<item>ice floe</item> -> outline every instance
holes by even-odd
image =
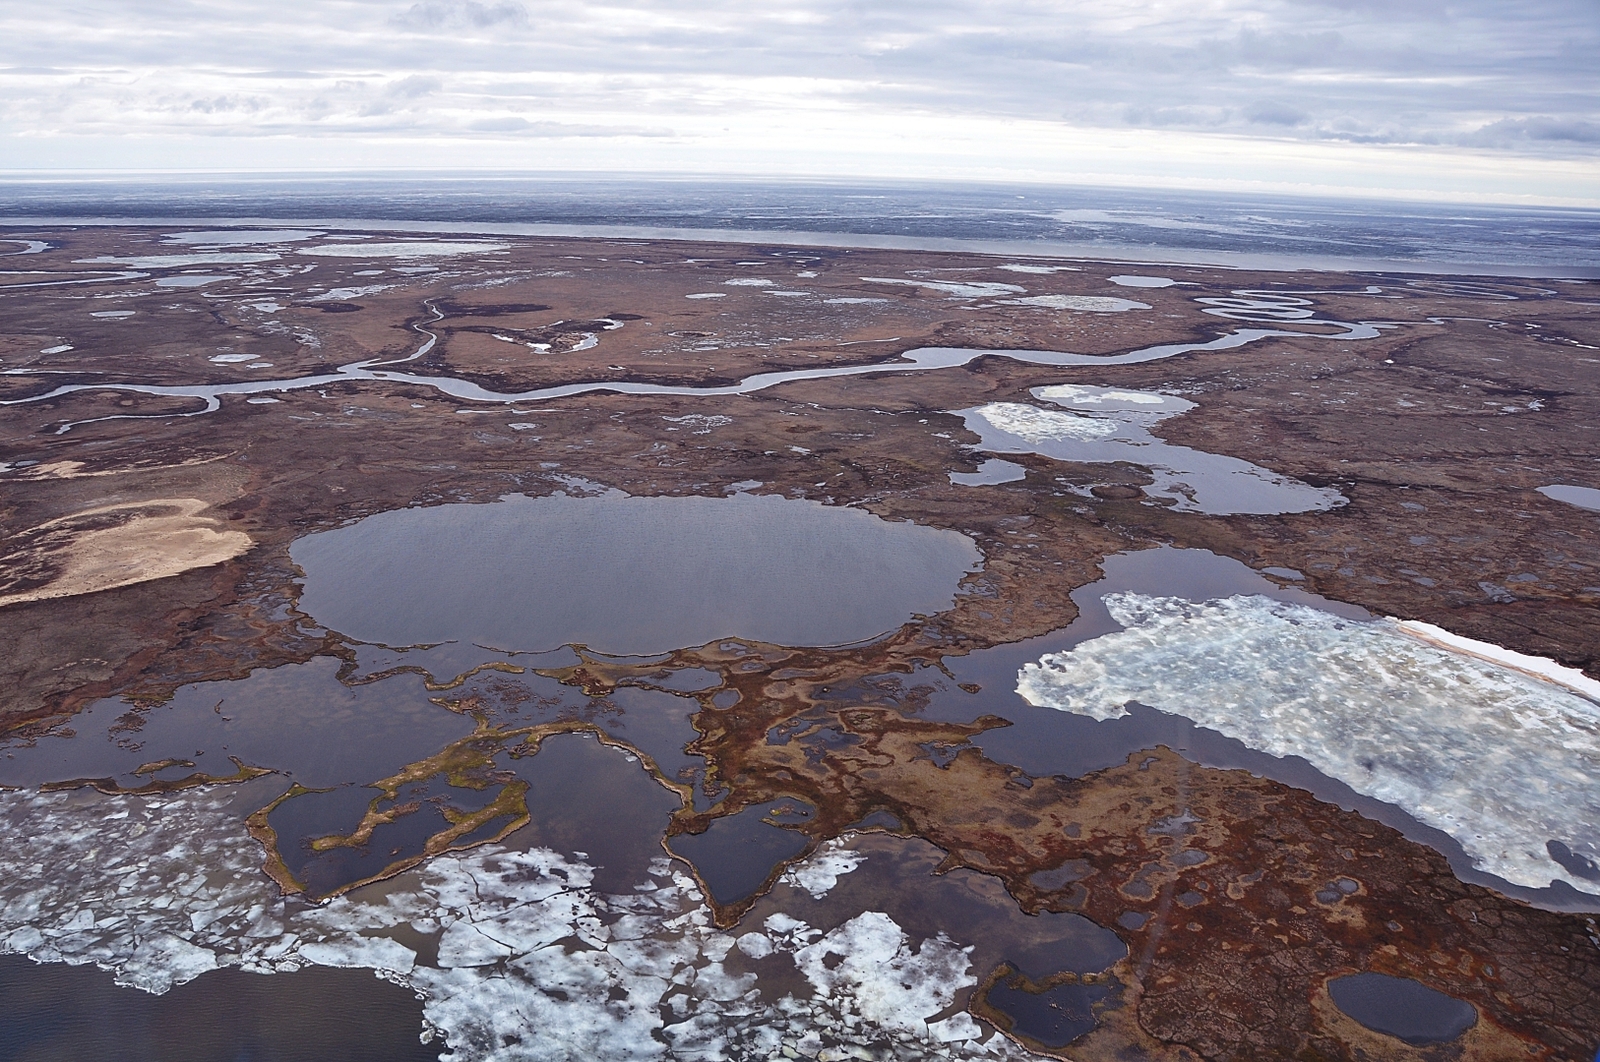
[[[1132,701],[1187,718],[1274,756],[1297,756],[1361,793],[1397,806],[1456,839],[1478,869],[1535,889],[1559,880],[1587,893],[1600,894],[1600,704],[1562,685],[1495,663],[1445,631],[1430,644],[1395,620],[1360,621],[1260,596],[1235,596],[1206,603],[1121,592],[1103,599],[1113,618],[1125,628],[1022,667],[1017,691],[1031,703],[1101,719],[1120,717]]]
[[[1194,403],[1180,397],[1153,392],[1071,385],[1035,388],[1031,394],[1066,410],[1054,410],[1022,403],[992,403],[958,412],[981,438],[980,449],[993,453],[1033,452],[1059,460],[1088,463],[1128,462],[1150,469],[1154,482],[1143,489],[1149,496],[1170,499],[1176,509],[1217,515],[1297,512],[1329,509],[1346,501],[1336,490],[1315,487],[1237,458],[1170,444],[1148,430],[1160,421],[1196,408]]]
[[[594,867],[548,850],[491,846],[443,856],[400,877],[316,907],[281,898],[258,868],[262,853],[242,827],[242,812],[264,795],[259,789],[220,787],[161,797],[0,792],[0,952],[113,970],[120,984],[158,993],[224,965],[270,974],[315,965],[373,970],[424,995],[424,1017],[446,1038],[446,1062],[552,1059],[876,1058],[1029,1059],[1035,1057],[960,1012],[945,1018],[960,994],[976,985],[968,948],[940,935],[917,941],[885,913],[864,911],[826,934],[782,914],[739,936],[716,929],[693,879],[663,856],[628,895],[607,895],[594,888]],[[792,991],[763,990],[757,975],[723,965],[736,943],[744,956],[789,961],[805,985]],[[848,869],[849,858],[829,849],[816,867],[797,870],[818,885]],[[424,961],[400,939],[436,941],[436,956]]]

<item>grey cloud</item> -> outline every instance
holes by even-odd
[[[671,128],[680,115],[752,107],[821,106],[891,114],[899,110],[999,119],[1047,119],[1085,127],[1177,130],[1370,143],[1458,144],[1533,155],[1596,154],[1600,104],[1600,19],[1591,0],[1261,0],[1156,6],[1140,0],[939,0],[607,0],[545,0],[527,5],[502,0],[359,0],[286,7],[266,0],[128,5],[122,0],[76,0],[71,18],[46,5],[9,4],[0,16],[14,68],[0,72],[0,110],[13,129],[69,131],[79,122],[115,127],[123,113],[166,126],[128,131],[182,133],[183,111],[162,104],[170,93],[198,101],[268,96],[270,108],[236,112],[278,130],[384,118],[422,133],[442,129],[522,135],[546,121],[568,128],[611,128],[604,115],[625,114],[652,128]],[[195,113],[196,131],[220,132],[218,109]]]
[[[1574,118],[1561,118],[1542,115],[1525,118],[1504,119],[1488,124],[1463,139],[1466,143],[1501,146],[1524,141],[1547,142],[1563,142],[1573,144],[1600,144],[1600,122]]]
[[[527,11],[521,4],[505,0],[499,3],[485,4],[469,0],[422,0],[391,19],[395,24],[406,28],[425,30],[448,29],[484,29],[499,26],[525,26],[529,20]]]
[[[1254,124],[1285,127],[1303,126],[1310,117],[1304,110],[1282,102],[1272,101],[1261,101],[1245,107],[1244,114],[1245,119]]]

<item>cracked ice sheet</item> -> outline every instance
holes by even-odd
[[[1122,592],[1103,598],[1112,617],[1125,628],[1022,667],[1016,689],[1028,702],[1100,719],[1120,717],[1131,700],[1184,717],[1278,757],[1296,755],[1363,794],[1395,805],[1457,839],[1478,868],[1521,886],[1544,887],[1559,879],[1586,893],[1600,893],[1600,882],[1574,875],[1552,858],[1546,842],[1565,844],[1577,858],[1600,861],[1600,705],[1561,686],[1413,638],[1394,620],[1357,621],[1259,596],[1238,596],[1201,603]]]
[[[768,918],[764,946],[792,961],[812,992],[805,1000],[763,993],[753,974],[733,974],[722,966],[735,937],[717,930],[692,879],[663,857],[629,895],[603,895],[593,887],[594,868],[550,851],[489,846],[436,859],[422,868],[315,907],[281,897],[259,870],[262,852],[243,830],[242,814],[263,801],[264,789],[252,785],[194,790],[162,797],[0,791],[0,950],[46,962],[93,963],[114,972],[119,983],[157,993],[224,965],[267,974],[313,965],[368,969],[425,995],[424,1016],[448,1040],[447,1062],[580,1058],[690,1060],[766,1058],[788,1046],[804,1058],[841,1059],[869,1050],[874,1058],[1031,1059],[1035,1057],[962,1014],[932,1022],[975,982],[967,948],[942,937],[914,941],[886,914],[867,911],[825,934],[795,919]],[[438,963],[426,967],[390,934],[403,930],[438,937]],[[818,867],[797,870],[816,886],[849,870],[850,858],[826,851]]]

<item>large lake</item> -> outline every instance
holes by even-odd
[[[291,556],[307,575],[299,607],[317,621],[355,639],[399,646],[462,640],[508,650],[538,651],[575,643],[609,655],[652,654],[733,637],[792,646],[844,645],[894,630],[918,614],[931,615],[951,608],[962,575],[978,569],[983,558],[972,541],[960,533],[883,520],[865,511],[779,497],[632,497],[613,492],[597,496],[509,497],[494,503],[419,507],[380,513],[339,529],[309,535],[292,544]]]

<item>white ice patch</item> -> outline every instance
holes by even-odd
[[[837,884],[838,878],[855,870],[866,861],[866,854],[849,847],[853,838],[842,837],[832,839],[820,847],[813,856],[802,863],[791,866],[779,879],[779,883],[807,891],[814,899],[821,899]]]
[[[824,304],[835,305],[862,305],[886,303],[890,300],[884,298],[862,297],[837,297],[823,300]]]
[[[665,857],[655,861],[646,880],[621,896],[596,891],[591,866],[547,850],[513,851],[495,845],[444,856],[392,880],[315,907],[283,898],[260,871],[261,849],[243,830],[240,789],[217,787],[160,797],[0,792],[0,953],[29,955],[38,961],[100,965],[125,985],[159,993],[220,966],[270,973],[316,965],[376,970],[424,995],[424,1016],[448,1038],[446,1062],[510,1062],[529,1058],[707,1060],[731,1058],[1035,1059],[961,1014],[929,1025],[974,983],[966,950],[942,936],[915,942],[887,915],[868,911],[826,934],[780,914],[739,938],[716,929],[693,879]],[[736,944],[745,956],[791,960],[813,990],[807,999],[765,991],[752,974],[734,974],[722,964]],[[395,936],[421,934],[438,940],[438,959],[426,965]]]
[[[60,344],[41,349],[40,354],[57,354],[71,351],[75,348],[70,344]]]
[[[216,364],[230,364],[254,361],[258,356],[254,354],[236,353],[224,353],[212,357],[207,360]]]
[[[380,293],[392,289],[395,285],[367,285],[332,289],[307,301],[312,302],[341,301],[359,298]]]
[[[1122,312],[1141,309],[1151,309],[1149,305],[1141,302],[1113,297],[1054,295],[1040,295],[1016,299],[1002,300],[1003,304],[1089,312]]]
[[[412,257],[497,252],[507,250],[508,244],[476,241],[406,241],[346,244],[331,243],[302,248],[296,252],[301,255],[335,257]]]
[[[732,423],[732,418],[722,415],[687,414],[679,417],[662,417],[663,421],[674,424],[683,425],[691,429],[691,433],[699,435],[708,434],[717,428]],[[670,431],[679,429],[666,429]]]
[[[1544,887],[1557,880],[1600,895],[1600,881],[1573,873],[1553,859],[1548,841],[1567,846],[1573,865],[1600,864],[1600,705],[1553,683],[1408,636],[1394,620],[1357,621],[1263,597],[1233,597],[1202,603],[1126,593],[1104,598],[1109,614],[1125,628],[1023,667],[1017,691],[1031,703],[1105,720],[1121,716],[1130,700],[1182,716],[1278,757],[1299,756],[1363,794],[1395,805],[1455,838],[1478,868],[1521,886]]]
[[[1079,271],[1079,267],[1065,266],[1053,266],[1029,264],[1020,264],[1012,263],[995,267],[1001,270],[1025,274],[1046,275],[1061,271]]]
[[[1073,439],[1081,440],[1106,438],[1116,434],[1118,426],[1114,421],[1058,412],[1018,403],[992,403],[978,408],[976,412],[996,428],[1032,443],[1043,443],[1056,440]]]
[[[862,277],[861,280],[870,283],[916,287],[964,298],[990,298],[1006,295],[1020,295],[1025,293],[1026,289],[1015,285],[992,282],[947,282],[930,280]]]
[[[685,295],[686,299],[696,300],[713,299],[717,299],[726,297],[726,293],[716,292],[707,292],[703,293],[694,293]]]
[[[1163,288],[1175,285],[1176,281],[1166,277],[1135,275],[1119,275],[1108,277],[1110,282],[1119,286],[1142,288]]]
[[[736,278],[722,282],[728,286],[765,287],[772,286],[773,282],[769,279],[761,278]]]
[[[110,311],[103,311],[91,312],[89,316],[94,318],[111,319],[121,319],[134,316],[137,311],[125,310],[114,310]]]

